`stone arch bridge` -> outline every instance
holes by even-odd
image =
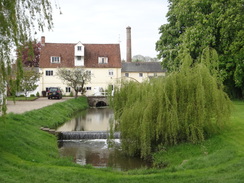
[[[108,96],[87,96],[89,106],[92,107],[98,107],[107,106],[109,105],[109,101],[107,97]]]

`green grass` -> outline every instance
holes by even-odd
[[[126,172],[118,172],[111,169],[96,169],[90,166],[81,166],[77,165],[69,158],[60,158],[58,151],[56,137],[40,130],[42,126],[53,128],[66,121],[77,111],[87,107],[86,99],[81,97],[76,100],[72,99],[37,110],[32,111],[21,114],[8,114],[5,119],[0,118],[0,182],[4,183],[39,182],[51,183],[76,182],[134,182],[168,182],[193,182],[202,183],[209,182],[220,183],[225,182],[232,183],[244,182],[244,102],[235,101],[233,113],[228,128],[223,133],[211,137],[203,143],[195,145],[189,144],[183,144],[169,148],[165,147],[159,152],[154,155],[155,165],[163,168],[134,170]]]
[[[7,97],[7,100],[10,101],[15,101],[13,100],[18,101],[32,101],[37,99],[39,97]]]

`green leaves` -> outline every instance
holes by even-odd
[[[49,0],[0,0],[0,26],[1,24],[0,31],[0,65],[5,64],[9,62],[10,63],[12,52],[14,50],[22,43],[26,42],[26,40],[30,39],[36,29],[41,30],[46,26],[49,30],[53,27],[52,18],[52,8]],[[13,83],[11,77],[9,79],[2,76],[3,68],[0,74],[0,93],[6,91],[6,83],[9,80],[10,84]],[[17,89],[18,88],[22,74],[22,66],[18,58],[17,63],[18,70],[16,80]],[[2,108],[7,108],[4,104]],[[15,86],[12,85],[11,88],[13,89]]]
[[[113,100],[113,106],[116,118],[119,123],[119,129],[121,132],[123,149],[130,155],[139,155],[143,158],[147,158],[160,144],[165,145],[172,145],[187,141],[187,142],[198,143],[207,138],[206,134],[210,134],[214,133],[225,125],[229,118],[230,112],[230,101],[226,94],[223,92],[221,84],[217,81],[216,77],[211,74],[208,67],[203,64],[196,64],[191,67],[192,61],[188,55],[185,59],[180,72],[173,72],[164,78],[159,78],[155,79],[150,82],[139,83],[131,82],[124,83],[120,89],[116,89]]]
[[[194,63],[199,62],[202,54],[207,47],[215,49],[219,56],[219,68],[225,76],[224,83],[229,94],[235,93],[243,97],[244,83],[244,78],[242,73],[244,69],[243,66],[244,55],[243,57],[244,35],[243,31],[244,27],[243,1],[237,0],[228,1],[210,0],[199,1],[191,0],[171,0],[168,15],[167,13],[169,23],[161,26],[160,31],[161,36],[159,41],[156,44],[156,49],[159,53],[158,57],[162,59],[163,67],[170,71],[176,71],[180,66],[181,59],[187,51],[193,59]]]
[[[23,76],[20,81],[20,87],[19,91],[24,91],[25,93],[26,98],[27,96],[28,91],[32,91],[36,89],[39,86],[36,84],[40,77],[40,73],[39,73],[38,69],[32,68],[26,67],[28,68],[24,68]]]

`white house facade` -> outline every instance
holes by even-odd
[[[160,62],[123,62],[122,65],[121,75],[123,79],[130,80],[134,80],[138,82],[142,82],[150,79],[151,78],[160,77],[165,76],[166,71],[162,69],[162,66]]]
[[[45,37],[42,37],[41,43],[42,45],[39,65],[41,74],[39,92],[44,93],[51,87],[60,87],[65,95],[69,95],[72,89],[68,86],[57,76],[57,72],[58,68],[65,68],[72,69],[78,67],[82,68],[91,74],[91,81],[85,85],[86,91],[85,95],[100,95],[101,93],[106,91],[109,87],[113,87],[121,76],[121,67],[120,44],[83,44],[80,42],[76,44],[52,43],[45,43]]]

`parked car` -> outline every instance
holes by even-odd
[[[57,98],[58,99],[62,99],[62,92],[60,88],[58,87],[51,87],[50,89],[49,87],[48,93],[47,97],[48,95],[48,99]]]

